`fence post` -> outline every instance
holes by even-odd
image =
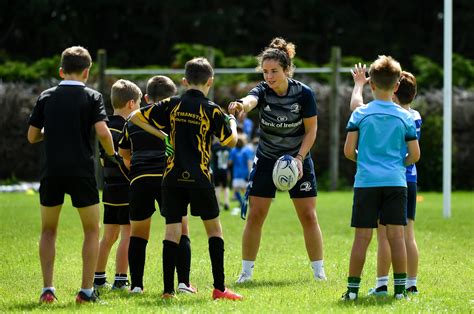
[[[340,134],[340,121],[339,98],[338,88],[340,85],[340,73],[341,51],[340,47],[332,47],[331,52],[331,66],[332,70],[331,83],[331,101],[329,109],[330,128],[329,139],[330,146],[329,149],[329,159],[330,183],[329,190],[333,191],[338,188],[339,166],[339,156]]]
[[[106,75],[105,77],[106,64],[107,58],[105,49],[99,49],[97,54],[98,76],[98,90],[103,96],[105,93],[105,88],[106,84],[105,81]],[[97,185],[99,189],[103,189],[104,184],[103,175],[103,170],[102,166],[100,162],[99,144],[96,136],[95,138],[94,156],[95,164],[95,174]],[[104,103],[105,106],[105,100]]]
[[[213,48],[209,47],[207,53],[207,58],[212,67],[214,68],[215,58],[215,56]],[[214,83],[209,90],[208,96],[206,97],[212,101],[214,100]]]

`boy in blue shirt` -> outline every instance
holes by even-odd
[[[392,58],[387,56],[380,56],[377,60],[373,62],[369,70],[370,84],[375,100],[356,109],[352,114],[346,128],[348,132],[344,149],[344,153],[347,158],[357,163],[357,169],[354,185],[354,199],[351,226],[356,228],[350,259],[348,283],[348,290],[343,296],[343,300],[353,300],[357,298],[360,285],[360,279],[368,246],[371,240],[373,228],[377,228],[378,222],[386,227],[387,236],[390,246],[394,274],[395,296],[398,300],[405,297],[406,293],[405,286],[406,282],[407,262],[406,249],[404,239],[404,227],[406,220],[407,187],[405,174],[406,166],[418,161],[420,154],[414,120],[409,112],[392,102],[393,94],[398,90],[401,71],[400,64]],[[358,91],[354,89],[353,95]]]

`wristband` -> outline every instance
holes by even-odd
[[[301,157],[301,161],[305,160],[304,159],[304,156],[303,155],[298,153],[296,156],[297,159],[299,155]]]

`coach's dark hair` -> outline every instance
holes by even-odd
[[[163,99],[168,98],[176,94],[177,88],[173,81],[169,77],[165,76],[159,76],[155,76],[149,79],[146,86],[146,93],[152,102],[157,102]]]
[[[128,80],[120,79],[114,83],[111,89],[111,101],[113,108],[117,109],[122,108],[131,100],[137,101],[141,99],[142,93],[139,87],[134,83]]]
[[[61,59],[61,67],[64,73],[80,73],[84,70],[90,68],[92,61],[91,57],[87,49],[83,47],[79,46],[73,46],[66,49],[62,52]]]
[[[411,73],[406,71],[402,71],[401,76],[399,81],[400,83],[398,90],[395,93],[399,101],[400,105],[407,105],[411,103],[415,97],[417,93],[417,84],[415,76]]]
[[[292,78],[295,68],[295,66],[292,61],[295,55],[295,45],[290,42],[286,42],[286,40],[279,37],[275,37],[271,42],[269,46],[265,48],[257,58],[258,64],[257,70],[262,72],[262,66],[264,61],[270,59],[278,61],[283,70],[288,72],[288,76]]]
[[[196,85],[203,85],[207,82],[209,78],[213,77],[214,73],[212,67],[207,59],[203,57],[198,57],[186,62],[185,67],[185,77],[187,81],[191,84]]]

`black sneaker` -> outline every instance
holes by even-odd
[[[227,211],[229,210],[229,204],[225,204],[224,206],[224,210]]]
[[[388,286],[384,285],[377,288],[373,288],[369,289],[368,295],[371,296],[387,296],[388,294],[387,287]]]
[[[127,280],[116,280],[113,284],[111,289],[114,290],[125,290],[129,288],[130,284],[131,283]]]
[[[79,292],[76,297],[76,303],[81,304],[85,303],[96,302],[100,300],[96,291],[97,290],[93,290],[92,294],[90,297],[88,296],[82,291]]]
[[[348,290],[342,295],[341,300],[342,301],[354,301],[358,298],[358,294],[353,292],[351,292]]]
[[[416,295],[419,293],[416,286],[412,286],[408,288],[405,290],[409,293]]]

